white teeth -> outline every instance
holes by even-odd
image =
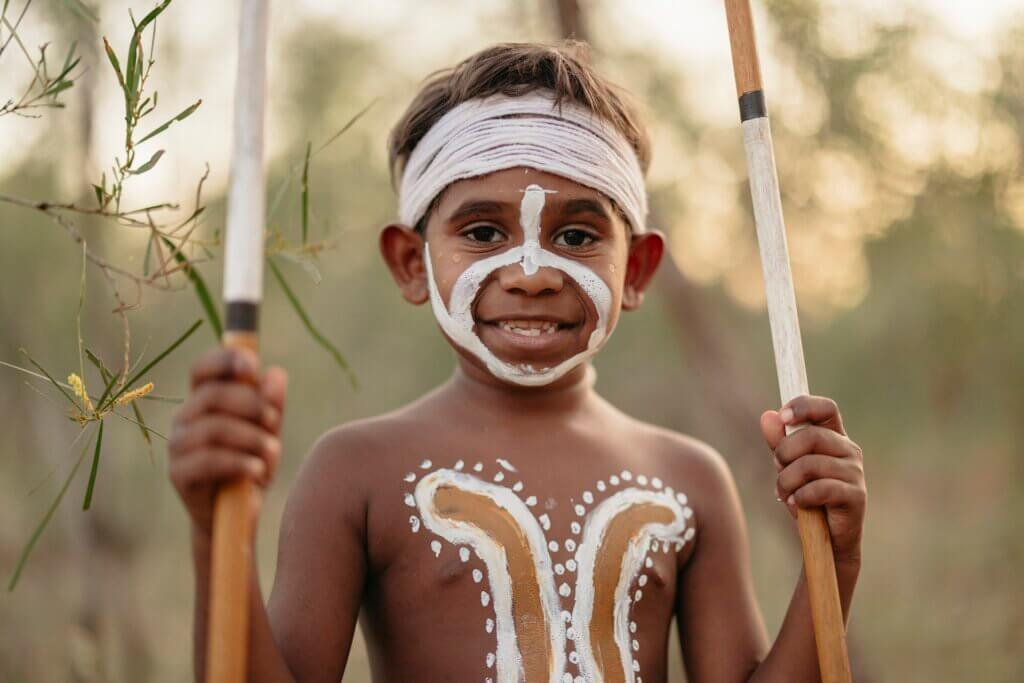
[[[511,320],[503,320],[498,322],[499,327],[502,329],[518,335],[533,337],[543,334],[552,334],[558,330],[558,323],[547,321]]]

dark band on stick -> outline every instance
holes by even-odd
[[[257,302],[243,301],[231,301],[225,303],[225,329],[229,331],[249,331],[253,332],[257,331],[258,325],[258,315],[259,305]]]
[[[758,118],[767,117],[766,100],[762,89],[757,91],[747,92],[740,96],[739,103],[741,121],[745,121]]]

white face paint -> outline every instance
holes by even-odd
[[[456,344],[474,355],[499,379],[526,386],[545,385],[558,379],[594,355],[608,338],[608,326],[612,297],[609,287],[595,272],[583,265],[542,248],[540,242],[540,217],[549,191],[536,184],[532,184],[525,188],[520,208],[520,221],[524,236],[523,244],[472,264],[456,279],[446,308],[434,278],[429,243],[425,244],[427,276],[433,313],[445,332]],[[553,367],[539,370],[528,364],[515,364],[502,361],[486,347],[474,330],[473,305],[483,285],[496,269],[519,263],[527,276],[532,276],[542,267],[551,267],[560,270],[574,280],[585,295],[592,301],[598,317],[595,327],[589,338],[586,349]]]

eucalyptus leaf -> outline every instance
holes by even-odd
[[[223,333],[223,327],[214,300],[201,276],[185,255],[166,237],[161,236],[161,240],[171,249],[176,261],[185,266],[184,270],[187,276],[191,281],[213,331],[219,341]]]
[[[155,152],[150,159],[141,166],[135,169],[129,169],[128,172],[134,175],[140,175],[152,169],[163,155],[166,150],[160,149]]]
[[[161,133],[174,123],[183,120],[195,112],[197,108],[202,104],[201,98],[185,109],[177,115],[138,140],[135,144],[137,145]]]
[[[266,262],[271,272],[307,330],[316,342],[326,350],[334,359],[340,368],[345,372],[354,390],[358,390],[359,386],[358,381],[350,367],[336,347],[316,329],[302,305],[295,294],[285,280],[277,266],[269,257]]]
[[[63,498],[70,484],[78,470],[91,444],[92,435],[89,440],[83,448],[80,455],[57,495],[33,533],[28,542],[22,551],[13,574],[8,585],[9,593],[14,590],[29,556],[35,545],[48,524]]]
[[[105,422],[101,420],[99,426],[90,475],[88,482],[82,509],[87,510],[90,508],[96,479],[97,476]]]

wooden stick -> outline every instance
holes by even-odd
[[[241,0],[232,157],[224,257],[225,346],[258,351],[258,313],[262,290],[263,238],[265,223],[265,180],[263,142],[268,6],[267,0]],[[207,683],[242,683],[246,678],[248,647],[252,554],[252,506],[258,493],[252,480],[245,479],[223,485],[218,491],[214,511],[206,679]]]
[[[782,403],[809,392],[787,246],[781,200],[771,134],[766,108],[749,0],[725,0],[726,10],[757,234],[765,283],[766,297]],[[830,536],[824,508],[797,508],[797,518],[802,547],[821,677],[824,683],[849,683],[852,679],[846,646],[845,632]],[[801,427],[787,426],[787,435]]]

